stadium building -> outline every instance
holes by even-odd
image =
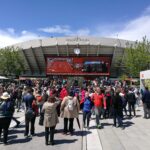
[[[45,77],[54,75],[55,76],[59,75],[68,76],[81,76],[85,77],[100,76],[117,77],[120,73],[120,67],[123,67],[117,65],[118,58],[123,59],[124,55],[124,50],[126,46],[133,43],[132,41],[123,40],[119,39],[108,38],[86,37],[64,37],[56,38],[53,37],[49,38],[33,40],[21,43],[14,45],[14,47],[20,47],[20,53],[24,59],[25,65],[25,71],[22,76],[31,77]]]

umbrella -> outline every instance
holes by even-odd
[[[81,129],[79,118],[76,118],[79,129]]]

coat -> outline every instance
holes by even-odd
[[[64,88],[63,88],[60,93],[60,99],[63,100],[65,96],[66,97],[68,94],[68,93],[66,89]]]
[[[61,109],[61,115],[59,115],[63,118],[78,118],[78,114],[80,109],[80,106],[78,101],[76,97],[66,96],[65,98],[64,96],[63,102],[62,100],[60,111]],[[68,108],[68,103],[69,99],[72,100],[73,100],[74,108],[71,112]]]
[[[45,127],[52,127],[56,126],[57,123],[59,123],[57,112],[56,107],[60,104],[57,102],[53,103],[47,102],[45,102],[43,106],[42,110],[44,113],[44,123]]]
[[[4,101],[0,100],[0,118],[6,118],[4,117],[8,118],[11,118],[13,116],[14,110],[14,106],[13,102],[9,99],[10,100],[6,100]]]

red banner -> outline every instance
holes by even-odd
[[[47,67],[46,71],[47,75],[109,75],[110,73],[110,69],[111,57],[47,57]]]

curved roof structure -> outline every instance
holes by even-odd
[[[26,70],[25,75],[34,76],[45,76],[46,64],[46,56],[68,56],[66,57],[72,56],[76,56],[74,52],[75,47],[80,49],[80,53],[78,56],[110,56],[112,57],[111,70],[111,76],[116,76],[116,69],[115,65],[117,60],[115,59],[118,57],[123,57],[124,53],[124,50],[127,45],[134,44],[134,42],[125,40],[109,38],[88,37],[56,37],[58,38],[51,37],[53,38],[38,39],[25,42],[14,45],[14,47],[18,47],[22,50],[20,52],[24,59],[26,66]]]

